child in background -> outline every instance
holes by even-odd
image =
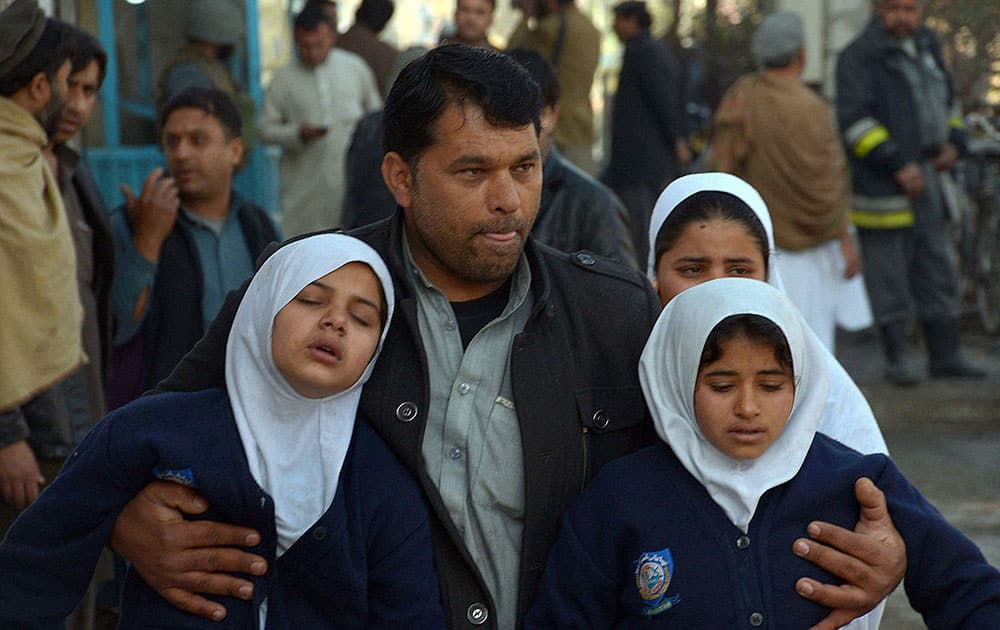
[[[908,565],[904,582],[909,600],[930,628],[995,628],[1000,615],[1000,572],[989,566],[975,545],[950,524],[914,489],[885,454],[862,455],[817,431],[827,395],[826,363],[820,342],[809,334],[795,307],[778,291],[764,282],[727,278],[700,284],[677,295],[664,309],[641,356],[639,379],[663,443],[606,465],[563,519],[559,536],[551,551],[539,595],[527,619],[526,628],[807,628],[823,619],[829,611],[799,596],[792,585],[803,574],[825,582],[836,579],[789,552],[793,542],[807,532],[802,514],[851,528],[860,514],[853,487],[864,476],[885,492],[892,519],[905,541]],[[866,617],[852,622],[865,628]]]
[[[269,559],[269,572],[254,581],[254,601],[219,598],[229,611],[222,628],[445,628],[433,564],[429,514],[419,486],[374,431],[356,417],[363,384],[369,377],[391,322],[394,292],[388,270],[376,252],[357,239],[342,234],[324,234],[298,240],[276,251],[255,275],[238,310],[226,350],[226,389],[146,396],[104,418],[67,463],[60,475],[11,529],[0,550],[0,627],[57,627],[83,594],[102,546],[107,543],[120,509],[152,479],[167,479],[195,487],[211,506],[200,518],[226,521],[260,530],[262,543],[252,551]],[[127,579],[122,601],[121,627],[219,628],[220,624],[178,611],[133,573]]]

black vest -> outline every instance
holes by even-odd
[[[160,256],[150,304],[140,334],[142,338],[144,377],[144,390],[150,389],[169,375],[173,368],[204,334],[201,312],[203,278],[195,243],[187,231],[176,225],[164,243]],[[243,200],[234,191],[230,210],[236,213],[249,252],[254,261],[269,243],[279,239],[273,223],[262,209]]]

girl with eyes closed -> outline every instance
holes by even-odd
[[[361,392],[381,349],[392,316],[394,293],[390,275],[380,256],[365,243],[343,234],[322,234],[297,240],[277,250],[254,276],[236,314],[225,356],[226,388],[145,396],[105,417],[70,458],[62,472],[13,526],[0,548],[0,627],[58,627],[82,594],[121,508],[153,478],[194,486],[210,505],[199,517],[251,527],[261,533],[261,543],[251,550],[268,560],[269,572],[253,579],[253,600],[219,597],[229,613],[221,624],[177,610],[131,571],[122,596],[121,627],[220,628],[445,628],[433,563],[428,509],[418,485],[381,439],[357,416]]]

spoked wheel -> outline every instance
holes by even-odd
[[[989,203],[981,205],[977,225],[977,257],[978,263],[977,286],[977,295],[978,309],[983,326],[987,333],[992,334],[1000,333],[1000,209],[995,198]]]

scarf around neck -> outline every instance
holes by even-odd
[[[640,358],[639,371],[640,383],[659,436],[671,449],[687,471],[700,482],[737,528],[746,532],[763,493],[793,478],[804,461],[822,416],[827,394],[827,371],[821,343],[808,331],[797,310],[781,292],[765,283],[742,278],[722,278],[703,283],[682,292],[665,307],[655,325]],[[694,392],[701,355],[709,334],[724,318],[739,314],[756,314],[769,319],[782,330],[791,351],[795,387],[794,400],[790,416],[780,436],[761,456],[753,460],[737,460],[721,452],[704,437],[694,411]]]
[[[32,114],[9,98],[0,97],[0,297],[0,365],[4,375],[0,379],[0,411],[7,411],[31,399],[68,375],[85,360],[81,336],[83,315],[76,275],[76,255],[69,225],[57,183],[41,151],[47,140],[44,130]]]
[[[348,451],[363,386],[371,374],[386,337],[394,306],[394,289],[388,269],[379,255],[369,245],[344,234],[321,234],[297,240],[278,249],[255,274],[237,311],[226,348],[225,379],[235,419],[252,477],[274,501],[279,556],[327,511],[336,493],[339,476]],[[275,365],[272,352],[272,332],[275,315],[308,284],[353,261],[367,264],[376,274],[386,300],[387,314],[377,349],[358,380],[345,391],[320,399],[310,399],[295,392]]]

